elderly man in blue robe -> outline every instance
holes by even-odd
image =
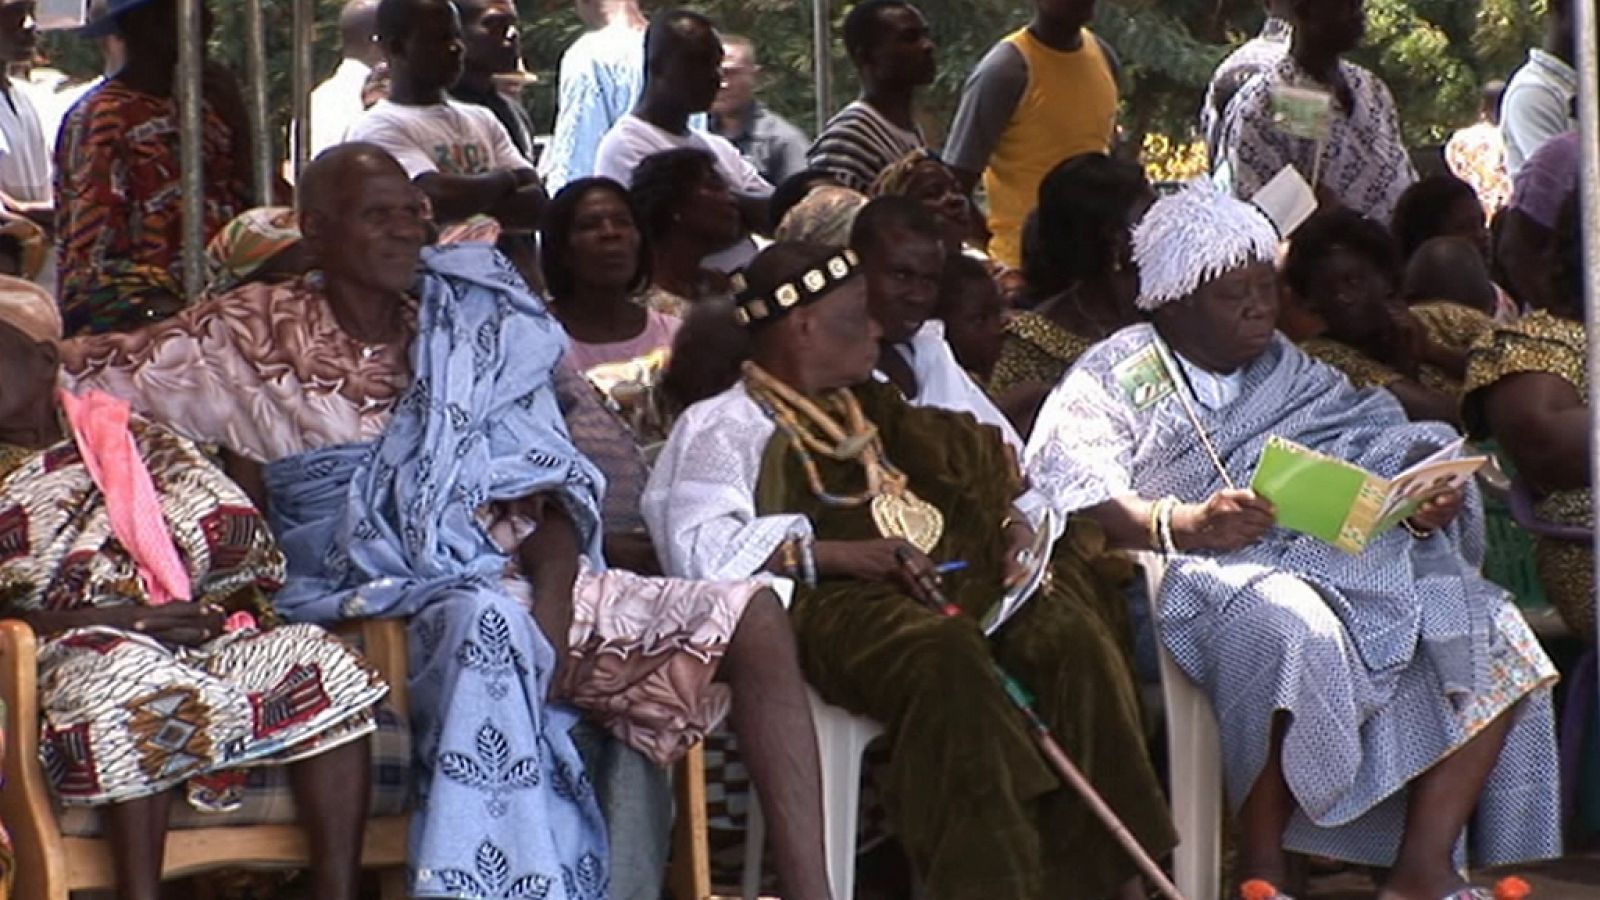
[[[287,562],[288,578],[275,603],[291,619],[322,623],[369,615],[408,618],[410,687],[420,803],[410,834],[413,897],[599,900],[610,896],[605,823],[570,733],[582,715],[663,765],[672,761],[727,712],[775,823],[775,857],[787,893],[826,900],[816,746],[794,644],[782,605],[761,583],[650,579],[603,567],[601,518],[604,477],[572,443],[562,412],[565,334],[505,259],[483,244],[424,250],[424,200],[394,160],[374,145],[354,143],[331,149],[306,168],[300,183],[300,225],[317,269],[295,282],[249,285],[142,331],[69,342],[62,352],[70,380],[130,399],[146,416],[265,468],[271,520]]]
[[[1550,690],[1555,670],[1506,594],[1480,575],[1484,530],[1477,496],[1470,490],[1439,497],[1355,555],[1277,525],[1273,504],[1246,488],[1269,437],[1278,436],[1389,477],[1458,439],[1443,424],[1411,423],[1393,397],[1380,390],[1356,391],[1334,370],[1311,360],[1276,332],[1275,229],[1256,208],[1197,184],[1155,204],[1134,234],[1142,306],[1152,321],[1123,330],[1087,353],[1048,398],[1025,455],[1029,476],[1060,511],[1092,517],[1123,548],[1164,553],[1168,571],[1157,603],[1161,638],[1180,666],[1210,696],[1220,724],[1227,791],[1239,824],[1238,879],[1266,883],[1251,894],[1272,897],[1285,876],[1284,848],[1388,868],[1381,900],[1479,898],[1458,874],[1465,855],[1489,865],[1555,856],[1561,847]]]

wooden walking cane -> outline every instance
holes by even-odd
[[[1034,707],[1033,698],[1023,686],[997,663],[993,662],[994,670],[1001,680],[1006,695],[1025,719],[1043,756],[1089,807],[1136,864],[1141,873],[1168,900],[1186,900],[1176,887],[1066,754]],[[896,555],[904,570],[924,589],[929,606],[942,616],[953,618],[963,616],[962,611],[946,597],[931,575],[914,570],[909,552],[902,547]]]

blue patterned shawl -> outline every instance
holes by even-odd
[[[412,351],[413,383],[402,398],[384,435],[374,444],[337,447],[276,461],[267,469],[273,524],[288,561],[289,578],[276,603],[291,619],[324,622],[359,616],[405,617],[414,613],[438,590],[463,581],[498,580],[508,559],[486,533],[478,514],[486,504],[555,491],[580,530],[591,561],[600,566],[599,504],[605,478],[571,443],[551,380],[567,340],[560,326],[528,291],[510,264],[488,247],[466,245],[425,251],[418,330]]]
[[[1246,590],[1268,570],[1290,571],[1316,587],[1345,625],[1369,671],[1392,673],[1409,663],[1419,646],[1433,659],[1448,693],[1460,694],[1483,686],[1485,674],[1473,648],[1491,628],[1489,617],[1504,595],[1477,574],[1483,551],[1482,520],[1475,492],[1459,521],[1436,540],[1416,541],[1398,528],[1378,538],[1360,556],[1351,556],[1314,538],[1277,528],[1254,546],[1227,555],[1187,554],[1172,559],[1162,598],[1162,619],[1176,631],[1223,599]],[[1143,324],[1120,332],[1085,355],[1048,403],[1028,450],[1029,475],[1063,512],[1091,507],[1131,490],[1148,499],[1172,494],[1187,502],[1201,502],[1225,486],[1175,393],[1140,409],[1129,398],[1114,369],[1151,346],[1155,329]],[[1275,434],[1389,478],[1457,438],[1453,429],[1438,423],[1411,423],[1387,391],[1354,391],[1340,374],[1304,355],[1279,335],[1267,352],[1244,369],[1241,397],[1218,412],[1192,404],[1236,485],[1249,485],[1265,442]],[[1200,646],[1173,646],[1176,659],[1198,679],[1203,668]],[[1055,416],[1073,415],[1070,424],[1046,421],[1055,406]]]

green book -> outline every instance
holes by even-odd
[[[1412,516],[1428,499],[1463,488],[1488,459],[1484,456],[1462,456],[1464,441],[1454,443],[1390,480],[1350,463],[1315,451],[1280,437],[1272,437],[1265,446],[1250,488],[1274,504],[1279,526],[1318,538],[1346,552],[1360,555],[1372,540]]]

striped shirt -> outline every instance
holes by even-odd
[[[902,129],[865,102],[858,100],[848,105],[830,120],[808,153],[808,161],[811,167],[828,172],[847,188],[865,193],[880,173],[912,152],[926,145],[921,129],[911,130]]]

